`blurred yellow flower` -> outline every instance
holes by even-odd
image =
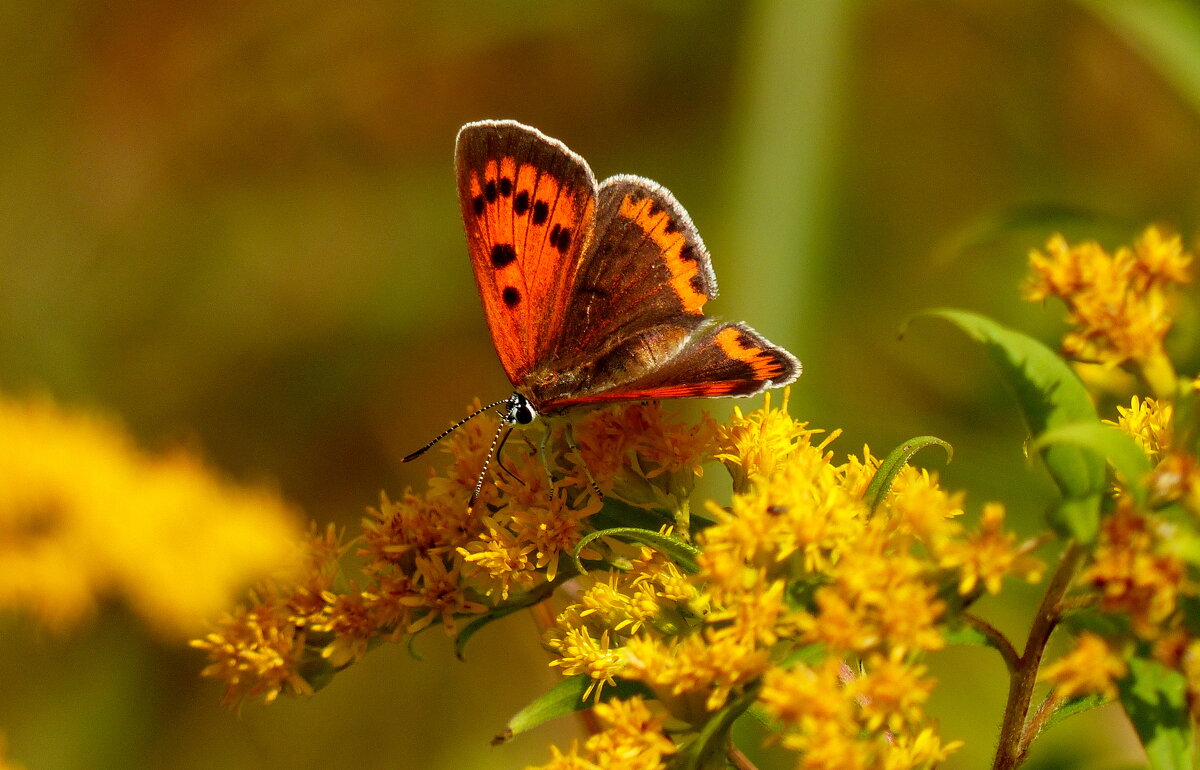
[[[1165,621],[1177,611],[1179,594],[1195,589],[1187,577],[1186,565],[1180,557],[1169,553],[1159,534],[1156,521],[1133,510],[1130,503],[1123,499],[1115,513],[1104,520],[1099,539],[1090,561],[1079,577],[1079,583],[1093,587],[1098,593],[1102,607],[1106,612],[1127,614],[1135,632],[1144,639],[1154,639],[1167,628]]]
[[[221,480],[197,459],[181,452],[156,457],[141,453],[116,425],[92,416],[66,413],[46,398],[23,401],[0,397],[0,567],[0,607],[32,613],[46,627],[60,631],[78,624],[105,598],[118,595],[156,632],[175,637],[199,631],[205,622],[228,608],[247,586],[293,559],[301,533],[298,516],[273,492],[234,485]]]
[[[1082,695],[1097,694],[1114,699],[1117,694],[1115,681],[1126,674],[1126,663],[1112,651],[1101,637],[1086,631],[1078,639],[1074,648],[1057,660],[1043,667],[1038,676],[1038,681],[1052,684],[1056,698],[1064,699]]]

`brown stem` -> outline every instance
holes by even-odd
[[[1086,552],[1084,548],[1074,541],[1069,541],[1035,615],[1024,650],[1011,674],[1008,698],[992,770],[1015,770],[1024,759],[1029,746],[1023,739],[1025,735],[1025,722],[1045,647],[1058,621],[1058,604],[1072,583],[1078,567]]]
[[[726,755],[736,770],[757,770],[756,766],[735,746],[731,743]]]
[[[1001,655],[1011,676],[1019,666],[1020,657],[1015,648],[1006,636],[993,626],[977,616],[964,612],[963,619],[986,636],[994,647]]]
[[[1043,701],[1028,724],[1021,739],[1018,749],[1018,761],[1023,762],[1033,741],[1045,727],[1047,721],[1060,704],[1060,700],[1051,692]]]

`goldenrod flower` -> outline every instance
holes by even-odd
[[[237,592],[287,563],[300,539],[296,514],[272,492],[236,486],[222,480],[192,456],[179,452],[157,457],[142,454],[117,426],[96,417],[65,413],[47,399],[22,402],[0,397],[0,592],[0,607],[32,613],[44,626],[59,631],[77,624],[108,596],[120,596],[155,631],[171,635],[190,634],[231,604]]]
[[[915,734],[899,734],[892,740],[887,742],[883,751],[883,762],[878,766],[883,770],[930,770],[939,766],[955,751],[964,745],[964,741],[958,740],[943,744],[934,727],[925,727]]]
[[[903,551],[892,551],[887,535],[877,526],[863,536],[852,550],[845,551],[836,566],[831,583],[818,589],[815,595],[816,610],[799,618],[807,641],[825,643],[832,650],[862,654],[873,650],[909,652],[940,649],[944,643],[937,626],[945,605],[937,597],[937,585],[926,581],[928,568],[918,557]]]
[[[1040,580],[1044,570],[1044,563],[1028,554],[1033,543],[1017,546],[1015,534],[1003,531],[1004,507],[998,503],[989,503],[984,507],[979,531],[964,538],[955,538],[943,544],[939,550],[939,564],[944,568],[959,571],[959,594],[968,595],[980,584],[991,594],[1000,593],[1002,578],[1012,574],[1032,583]]]
[[[1163,350],[1163,340],[1172,326],[1177,286],[1190,281],[1191,255],[1183,251],[1179,236],[1166,237],[1157,227],[1149,227],[1131,249],[1123,247],[1110,254],[1093,241],[1070,247],[1062,236],[1056,235],[1047,242],[1045,253],[1032,251],[1030,259],[1033,274],[1024,286],[1026,297],[1035,302],[1050,296],[1060,297],[1068,306],[1068,322],[1074,327],[1063,339],[1063,353],[1078,360],[1116,366],[1131,362],[1137,365],[1157,393],[1174,393],[1174,372]]]
[[[892,733],[900,733],[925,721],[923,708],[935,684],[934,680],[926,676],[927,666],[908,664],[897,650],[888,655],[871,654],[865,662],[864,671],[847,684],[846,692],[861,704],[861,716],[868,731],[877,731],[884,727]]]
[[[812,667],[802,664],[790,669],[773,667],[765,673],[759,699],[765,711],[780,722],[787,730],[803,730],[809,725],[817,723],[836,725],[849,735],[857,734],[859,727],[854,700],[847,694],[842,682],[842,661],[835,657],[827,657]]]
[[[635,696],[628,700],[614,700],[597,704],[594,710],[604,729],[590,737],[585,744],[587,750],[601,767],[626,768],[633,770],[662,767],[663,759],[677,752],[675,743],[662,732],[665,715],[654,715],[641,696]]]
[[[610,647],[610,631],[604,630],[596,639],[584,624],[563,629],[560,633],[552,633],[547,642],[547,646],[560,656],[549,664],[561,668],[564,677],[586,673],[593,681],[583,695],[585,700],[594,692],[597,702],[605,684],[611,685],[615,683],[614,675],[624,672],[627,663],[620,650]]]
[[[1073,650],[1043,668],[1038,677],[1039,681],[1050,683],[1054,688],[1055,697],[1064,699],[1082,695],[1096,694],[1115,699],[1117,693],[1115,681],[1123,676],[1127,669],[1125,662],[1111,650],[1102,638],[1090,632],[1085,632],[1079,637]]]
[[[1128,501],[1123,500],[1117,511],[1103,522],[1100,537],[1089,564],[1079,576],[1080,583],[1093,586],[1100,596],[1102,608],[1107,612],[1128,614],[1134,630],[1141,638],[1154,639],[1163,629],[1163,623],[1177,610],[1177,597],[1188,585],[1185,565],[1181,558],[1165,551],[1155,530],[1155,522],[1133,510]]]
[[[525,770],[601,770],[599,765],[579,755],[578,741],[572,741],[570,748],[565,754],[556,746],[550,746],[552,757],[549,763],[539,766],[528,766]]]
[[[895,529],[898,535],[915,537],[930,547],[936,548],[944,539],[960,530],[954,519],[964,514],[962,507],[964,496],[962,492],[949,493],[940,487],[936,473],[909,465],[902,469],[895,479],[886,501],[885,515],[890,527]]]
[[[705,414],[697,424],[689,424],[666,410],[660,402],[632,404],[597,410],[586,415],[573,432],[586,467],[605,493],[634,505],[676,511],[686,508],[697,478],[703,475],[703,463],[709,459],[715,428],[713,419]]]
[[[336,531],[329,527],[321,532],[313,532],[296,569],[288,574],[267,582],[251,596],[251,606],[239,606],[219,620],[214,630],[201,639],[193,640],[190,645],[206,652],[210,663],[202,672],[203,676],[224,680],[228,684],[223,703],[233,706],[247,699],[261,698],[268,703],[282,692],[297,695],[311,694],[313,687],[301,676],[301,668],[309,653],[306,645],[311,626],[319,623],[326,608],[326,597],[335,577],[341,549]]]
[[[800,753],[796,766],[798,770],[867,770],[876,766],[873,760],[874,748],[870,742],[846,733],[837,723],[810,720],[802,731],[785,734],[782,745]]]
[[[697,539],[704,551],[700,559],[703,576],[711,582],[714,596],[725,589],[735,594],[757,579],[760,571],[770,577],[786,576],[797,579],[826,572],[842,550],[860,532],[869,510],[859,497],[843,486],[845,478],[830,461],[823,444],[815,446],[807,443],[813,432],[807,432],[790,445],[788,456],[773,467],[772,474],[735,496],[729,512],[711,503],[708,508],[718,523],[707,528]],[[749,421],[762,416],[752,413]]]
[[[729,424],[718,428],[716,458],[725,464],[733,479],[735,492],[745,492],[751,482],[768,479],[778,466],[787,460],[793,449],[811,443],[812,436],[822,431],[807,429],[807,423],[800,423],[789,416],[787,410],[790,388],[785,388],[781,406],[776,409],[771,409],[771,392],[764,393],[764,406],[744,416],[739,405],[734,407],[734,416]]]
[[[734,689],[752,681],[765,671],[769,661],[768,650],[756,644],[754,638],[735,625],[721,629],[709,627],[702,632],[689,634],[674,642],[667,642],[646,636],[631,638],[622,649],[627,664],[621,676],[645,682],[676,716],[690,722],[699,722],[704,713],[715,711],[723,706]]]
[[[1140,399],[1135,394],[1132,398],[1128,408],[1117,406],[1118,420],[1114,422],[1105,420],[1106,424],[1115,425],[1136,440],[1151,460],[1157,460],[1172,446],[1172,430],[1173,408],[1172,403],[1151,398]]]

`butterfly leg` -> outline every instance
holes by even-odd
[[[543,429],[542,439],[539,445],[539,452],[540,458],[546,473],[548,485],[547,490],[548,498],[553,499],[554,495],[554,479],[546,450],[552,428],[543,421],[542,427]]]
[[[512,433],[511,430],[504,433],[496,450],[495,455],[498,467],[506,474],[517,481],[523,486],[527,486],[523,479],[506,467],[503,462],[503,450],[508,439]]]
[[[568,447],[575,453],[584,472],[594,492],[599,499],[603,500],[603,495],[588,466],[579,447],[575,442],[573,436],[573,432],[569,424],[565,426],[564,436]]]

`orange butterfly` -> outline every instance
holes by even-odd
[[[612,176],[598,185],[587,162],[563,144],[515,120],[471,122],[460,129],[456,145],[456,167],[460,202],[474,274],[495,349],[516,392],[468,416],[403,461],[413,460],[463,423],[486,410],[503,405],[501,429],[578,405],[684,397],[747,396],[794,381],[802,366],[789,352],[767,341],[744,323],[721,321],[704,316],[703,305],[718,293],[709,255],[691,219],[669,191],[649,179],[628,175]],[[486,461],[470,503],[478,496],[487,466]]]

